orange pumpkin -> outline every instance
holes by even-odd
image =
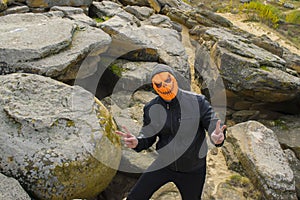
[[[178,85],[177,81],[173,75],[171,73],[167,72],[162,72],[153,76],[152,80],[152,84],[154,89],[158,94],[160,97],[167,101],[170,101],[175,98],[178,92]]]

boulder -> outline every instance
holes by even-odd
[[[232,27],[233,25],[229,20],[213,12],[206,9],[199,9],[197,12],[206,18],[210,20],[216,24],[220,25],[224,27]]]
[[[93,17],[97,17],[104,20],[106,16],[107,17],[111,17],[115,15],[120,12],[123,12],[123,10],[121,7],[121,5],[110,1],[102,1],[100,2],[93,2],[89,9],[89,16]]]
[[[92,1],[93,0],[58,0],[54,1],[50,0],[26,0],[26,2],[29,7],[38,8],[49,8],[53,6],[65,6],[82,7],[87,7],[91,5]]]
[[[289,74],[285,67],[286,61],[279,57],[255,45],[245,38],[241,36],[219,28],[209,28],[202,37],[206,40],[206,45],[208,49],[206,53],[212,56],[213,63],[222,75],[226,89],[238,93],[238,94],[257,101],[270,102],[282,102],[291,101],[299,98],[300,92],[300,78],[296,76]],[[204,70],[200,64],[196,70],[201,74]]]
[[[250,33],[244,35],[248,35],[250,36],[246,36],[251,42],[257,46],[262,48],[282,58],[283,56],[283,51],[284,53],[283,47],[282,47],[276,42],[271,40],[267,35],[263,35],[259,37],[255,36]]]
[[[114,117],[116,123],[121,130],[125,126],[131,133],[137,136],[142,126],[143,114],[143,108],[146,102],[148,102],[157,95],[150,92],[142,91],[138,91],[134,93],[129,93],[119,92],[114,94],[109,98],[105,99],[107,106]],[[136,174],[144,172],[147,168],[154,160],[157,156],[157,153],[152,147],[148,150],[143,153],[138,153],[131,149],[127,148],[124,146],[122,154],[122,158],[121,162],[119,166],[119,171],[127,173],[131,173]]]
[[[174,29],[179,32],[183,31],[182,30],[182,28],[181,24],[177,23],[176,23],[173,21],[168,17],[164,15],[156,14],[151,16],[150,16],[148,21],[149,21],[148,23],[154,26],[160,27],[163,28],[167,28]],[[145,23],[147,23],[146,21]]]
[[[285,151],[284,149],[285,154],[286,154],[290,164],[291,168],[293,171],[295,178],[295,183],[298,200],[300,197],[300,160],[296,157],[294,152],[290,149],[286,149]]]
[[[148,0],[120,0],[121,3],[125,5],[130,5],[141,6],[145,6],[149,7],[150,5]]]
[[[299,136],[300,128],[300,123],[299,116],[295,115],[285,115],[287,116],[282,116],[279,118],[273,121],[273,126],[269,126],[274,132],[277,136],[280,144],[285,148],[288,148],[294,151],[297,158],[300,159],[300,140]]]
[[[53,6],[52,8],[51,6],[50,12],[53,11],[60,11],[64,13],[64,17],[68,18],[78,23],[83,22],[81,23],[85,23],[91,26],[96,26],[96,21],[89,17],[85,14],[83,9],[81,8],[72,7],[64,6]]]
[[[119,167],[117,175],[113,179],[109,186],[98,197],[99,200],[116,199],[123,199],[134,185],[139,177],[155,159],[157,154],[151,147],[147,152],[146,150],[141,153],[138,153],[124,145],[122,148],[122,158]],[[156,95],[148,91],[139,90],[134,93],[124,92],[119,92],[101,100],[106,106],[112,114],[116,123],[121,130],[124,125],[132,134],[136,135],[138,134],[142,125],[143,113],[143,108],[146,102],[151,100]]]
[[[140,20],[144,20],[148,18],[154,13],[153,9],[152,9],[148,7],[131,6],[127,6],[123,9],[126,11],[132,14]]]
[[[262,65],[270,66],[278,68],[283,68],[286,63],[283,59],[274,54],[259,47],[249,42],[249,40],[242,36],[237,34],[238,33],[231,33],[231,32],[221,28],[210,28],[204,33],[207,34],[212,40],[216,41],[218,46],[224,48],[230,52],[246,58],[253,59],[257,64]]]
[[[138,9],[137,6],[128,6],[122,9],[119,4],[105,1],[101,2],[94,2],[88,15],[106,20],[98,25],[98,26],[112,37],[113,41],[108,53],[116,58],[122,56],[122,57],[131,61],[142,61],[166,63],[178,70],[183,76],[189,79],[189,67],[186,54],[183,46],[181,42],[180,28],[178,24],[174,23],[169,17],[155,14],[150,10],[144,7]]]
[[[5,175],[16,178],[20,183],[35,199],[59,199],[90,198],[97,195],[106,188],[114,176],[119,165],[121,157],[120,140],[114,133],[116,127],[110,115],[104,106],[89,92],[78,86],[70,86],[47,77],[31,74],[16,73],[0,76],[1,87],[0,92],[0,169]]]
[[[0,13],[0,16],[4,15],[13,14],[22,13],[26,13],[30,11],[28,6],[24,5],[20,6],[13,6],[6,9],[4,11]]]
[[[160,61],[161,63],[165,63],[173,67],[185,77],[189,80],[189,67],[185,50],[181,42],[181,38],[179,33],[173,29],[166,28],[162,28],[150,25],[140,25],[136,24],[134,20],[134,16],[128,13],[126,16],[128,16],[127,19],[123,16],[116,15],[108,20],[102,23],[101,27],[106,33],[110,34],[113,39],[114,43],[120,48],[115,48],[119,52],[112,52],[112,55],[125,55],[130,52],[135,52],[129,56],[131,57],[122,56],[126,59],[134,61],[148,61],[155,62]],[[156,57],[152,55],[157,55],[158,59],[155,60],[151,59]]]
[[[111,42],[110,36],[100,29],[95,28],[85,24],[77,23],[69,19],[63,18],[63,13],[78,12],[82,12],[82,9],[71,9],[64,8],[63,12],[55,11],[47,13],[50,17],[42,14],[31,14],[33,13],[10,15],[2,17],[0,29],[4,32],[3,37],[0,38],[0,60],[2,67],[0,70],[0,74],[6,74],[16,72],[25,72],[39,74],[51,77],[59,80],[66,81],[87,76],[92,74],[97,70],[97,65],[92,65],[86,66],[87,62],[82,61],[89,54],[93,54],[98,55],[105,52]],[[80,74],[77,73],[80,67],[84,67]],[[63,10],[59,7],[54,7],[53,10]],[[80,13],[72,15],[73,16],[81,15]],[[61,17],[56,17],[61,15]]]
[[[1,17],[0,28],[2,35],[0,39],[1,48],[0,49],[0,61],[8,63],[14,63],[22,61],[29,61],[42,58],[54,53],[58,52],[63,49],[70,45],[72,41],[72,37],[76,27],[74,23],[67,19],[61,19],[49,20],[45,15],[39,14],[25,13],[27,14],[16,14],[8,15]]]
[[[290,69],[295,70],[298,74],[299,77],[300,73],[300,55],[293,53],[291,53],[288,49],[284,49],[284,51],[283,56],[286,61],[287,61],[287,65]]]
[[[283,5],[284,8],[290,9],[294,9],[296,7],[294,5],[290,3],[284,2]]]
[[[13,178],[7,177],[4,175],[0,173],[0,199],[11,200],[17,199],[20,200],[31,200],[30,196],[24,190],[17,180]]]
[[[287,158],[280,145],[276,136],[272,130],[267,128],[259,122],[253,121],[248,121],[228,128],[227,137],[227,141],[233,145],[234,152],[244,169],[246,174],[262,193],[266,199],[274,200],[297,199],[295,188],[295,182],[294,175]]]

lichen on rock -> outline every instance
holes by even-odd
[[[116,129],[109,114],[98,110],[105,110],[104,106],[96,102],[93,94],[78,86],[70,86],[52,79],[37,75],[20,73],[0,76],[0,82],[2,86],[0,90],[0,121],[0,148],[1,152],[0,159],[0,171],[6,175],[16,178],[27,191],[38,199],[59,199],[90,198],[97,195],[106,188],[115,174],[119,164],[121,155],[120,142],[117,138],[112,137],[112,132]],[[99,120],[107,120],[107,123],[100,123]]]

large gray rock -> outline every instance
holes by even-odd
[[[120,92],[113,94],[110,98],[106,98],[105,101],[108,105],[107,106],[114,117],[116,123],[120,129],[125,130],[125,129],[121,127],[126,127],[129,131],[131,133],[137,136],[142,126],[143,114],[143,108],[146,102],[148,102],[156,96],[156,95],[151,92],[147,91],[133,91],[131,92]],[[122,154],[122,159],[119,168],[120,172],[133,173],[140,173],[144,172],[147,168],[154,160],[157,154],[151,147],[149,151],[144,151],[144,153],[138,153],[131,149],[124,147]]]
[[[92,74],[94,74],[97,69],[97,64],[90,64],[87,60],[94,57],[96,61],[99,55],[107,50],[111,41],[111,39],[108,34],[99,29],[88,26],[83,25],[83,30],[78,32],[74,35],[71,47],[65,50],[53,55],[44,58],[39,60],[28,62],[21,63],[17,65],[14,65],[10,68],[15,71],[19,71],[32,72],[54,78],[58,80],[65,81],[74,79],[79,78],[83,78]],[[84,60],[82,59],[89,54],[88,59]]]
[[[123,10],[121,7],[121,5],[110,1],[103,1],[99,2],[93,2],[89,9],[89,16],[96,17],[97,17],[104,20],[105,17],[111,17],[115,15],[120,12],[123,12]]]
[[[202,6],[200,5],[195,8],[188,4],[183,2],[184,1],[180,1],[177,5],[169,5],[164,7],[161,12],[168,16],[174,21],[178,22],[184,25],[189,28],[196,28],[197,26],[204,27],[202,26],[211,27],[219,27],[221,26],[226,27],[232,27],[232,23],[230,21],[223,17],[213,12],[208,10],[206,6]]]
[[[121,3],[126,5],[130,5],[143,6],[147,6],[149,7],[150,5],[148,0],[120,0]]]
[[[156,27],[151,25],[142,25],[140,26],[132,21],[134,16],[128,13],[127,16],[131,16],[131,19],[127,19],[123,16],[116,15],[108,20],[102,23],[101,27],[106,33],[110,34],[113,39],[119,47],[119,54],[125,54],[131,51],[135,52],[135,58],[131,56],[129,60],[140,60],[156,62],[159,60],[173,67],[185,77],[188,78],[189,76],[189,67],[185,50],[181,42],[181,37],[179,33],[173,29]],[[150,58],[155,58],[157,55],[158,59],[153,60]]]
[[[127,6],[123,9],[126,11],[132,14],[140,20],[144,20],[150,17],[154,12],[154,10],[148,7],[142,6],[144,7],[134,6]]]
[[[1,34],[0,41],[0,62],[11,63],[15,63],[21,61],[28,61],[42,58],[54,53],[58,52],[71,44],[73,33],[76,27],[69,19],[59,19],[51,20],[44,15],[40,14],[25,13],[27,14],[14,14],[1,17],[0,24],[0,30]]]
[[[300,96],[300,78],[289,73],[285,66],[286,64],[285,60],[270,52],[251,43],[248,39],[225,30],[224,29],[210,28],[205,33],[206,45],[208,48],[206,54],[211,55],[214,64],[221,75],[222,75],[227,90],[233,91],[243,96],[249,97],[258,101],[269,102],[281,102],[294,100]],[[201,74],[204,70],[201,64],[195,69]],[[198,58],[200,61],[201,57]]]
[[[212,39],[217,41],[218,46],[224,48],[232,53],[239,55],[246,58],[253,59],[255,60],[253,60],[258,66],[263,65],[275,67],[279,68],[283,68],[286,62],[282,59],[276,55],[269,52],[249,42],[249,40],[241,36],[219,28],[210,28],[204,33],[211,37],[212,37]]]
[[[74,20],[76,22],[80,22],[85,23],[91,26],[96,26],[96,21],[95,21],[91,18],[85,14],[82,8],[71,7],[65,6],[53,6],[52,8],[51,6],[50,12],[53,11],[60,11],[64,13],[64,17]]]
[[[49,0],[26,0],[27,5],[31,7],[40,8],[49,8],[53,6],[67,6],[82,7],[86,6],[87,8],[92,2],[92,0],[55,0],[57,1]]]
[[[24,5],[22,6],[21,4],[20,6],[16,6],[10,7],[6,9],[2,12],[1,13],[0,15],[3,16],[1,15],[6,15],[20,13],[26,13],[30,11],[28,6]]]
[[[280,144],[286,148],[292,149],[295,153],[298,159],[300,159],[300,140],[299,136],[300,130],[300,120],[299,116],[295,115],[286,115],[288,116],[283,116],[274,121],[274,122],[273,126],[269,126],[274,132],[277,136]]]
[[[119,165],[121,154],[118,137],[114,133],[116,127],[110,115],[104,106],[90,93],[78,86],[69,86],[46,77],[30,74],[17,73],[0,77],[1,88],[0,93],[0,169],[6,175],[16,178],[26,190],[38,199],[60,199],[89,198],[96,195],[106,188],[114,176]]]
[[[175,30],[180,30],[180,27],[170,20],[170,18],[166,16],[156,15],[150,10],[143,7],[137,10],[137,6],[128,6],[122,9],[119,4],[106,1],[102,2],[94,2],[90,10],[90,16],[94,16],[106,20],[98,25],[101,28],[112,37],[113,41],[109,53],[112,56],[117,57],[121,56],[126,59],[133,61],[146,61],[157,62],[159,61],[168,64],[176,69],[185,77],[189,80],[189,67],[185,50],[181,42],[181,34]]]
[[[292,169],[290,168],[289,163],[282,149],[274,132],[258,122],[254,121],[249,121],[247,122],[238,124],[232,127],[228,128],[227,139],[228,142],[232,143],[235,154],[241,163],[248,177],[254,182],[257,187],[264,195],[266,199],[274,200],[297,199],[295,189],[295,181]]]
[[[16,179],[8,177],[0,173],[0,199],[7,200],[17,200],[15,199],[22,200],[31,200],[31,199],[28,194],[24,190]]]
[[[294,152],[292,150],[288,149],[284,150],[284,151],[286,154],[290,164],[291,168],[293,171],[295,178],[295,182],[296,190],[298,198],[299,200],[300,196],[300,160],[296,157]]]
[[[25,14],[11,15],[3,17],[1,21],[1,29],[3,29],[3,37],[0,38],[0,61],[2,65],[0,70],[0,74],[6,74],[14,72],[28,72],[48,76],[56,79],[65,81],[77,78],[81,78],[92,74],[97,70],[97,65],[92,65],[86,66],[87,62],[82,61],[89,54],[98,55],[106,51],[111,41],[110,36],[100,29],[95,28],[84,24],[76,23],[69,19],[57,17],[50,17],[40,14],[31,14]],[[68,12],[82,12],[80,8]],[[84,67],[80,74],[77,73],[80,67]],[[48,16],[54,15],[54,12],[49,12]],[[57,6],[54,10],[60,9]],[[67,12],[67,7],[63,11]],[[79,15],[79,13],[71,16]],[[64,16],[62,12],[60,13]]]

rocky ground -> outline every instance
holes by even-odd
[[[155,152],[151,149],[139,154],[130,149],[123,148],[121,160],[119,140],[115,137],[113,117],[118,127],[126,125],[132,133],[138,133],[141,122],[143,105],[155,96],[150,91],[149,73],[158,61],[173,66],[180,79],[179,83],[189,87],[195,92],[207,95],[222,118],[226,116],[228,128],[227,141],[223,147],[218,149],[210,146],[208,156],[208,170],[203,199],[242,200],[252,200],[261,199],[258,190],[268,199],[296,199],[296,193],[300,195],[299,140],[297,136],[300,130],[299,120],[300,106],[300,67],[299,48],[286,40],[283,36],[259,23],[245,23],[242,16],[223,13],[218,15],[202,6],[195,7],[176,0],[161,1],[152,0],[138,1],[124,0],[120,2],[112,1],[89,2],[89,12],[73,5],[73,1],[59,1],[59,6],[38,3],[41,8],[34,8],[36,0],[27,0],[24,6],[3,8],[0,26],[3,36],[0,40],[0,82],[4,85],[0,89],[0,170],[4,175],[16,178],[29,193],[37,199],[61,199],[64,194],[66,199],[80,198],[85,199],[91,194],[101,193],[94,199],[101,200],[118,200],[123,198],[137,179],[138,173],[154,160]],[[95,148],[94,157],[109,162],[111,157],[120,158],[120,163],[116,177],[116,171],[107,171],[100,166],[94,169],[103,172],[103,177],[114,177],[112,181],[94,176],[91,169],[94,165],[85,161],[83,156],[69,156],[69,152],[53,148],[73,146],[80,155],[93,150],[92,146],[77,148],[78,138],[80,131],[91,133],[94,142],[105,149]],[[77,112],[64,111],[71,108],[72,95],[64,91],[78,89],[78,84],[94,95],[84,95],[87,91],[75,95],[83,98],[78,102],[86,109],[93,111],[86,122],[77,117]],[[168,199],[179,200],[181,195],[173,184],[167,184],[153,195],[153,199],[158,200]],[[84,181],[93,182],[90,176],[102,182],[103,187],[83,185]],[[38,188],[42,178],[48,184],[48,188]],[[105,135],[107,139],[96,138],[93,134],[99,135],[98,130]],[[16,153],[15,143],[25,147]],[[13,75],[15,72],[25,72],[33,75]],[[62,134],[48,134],[53,133],[68,133],[63,140],[59,140]],[[227,3],[216,0],[207,4]],[[116,145],[105,146],[100,142],[111,143]],[[114,147],[118,149],[115,155],[111,155]],[[26,151],[25,146],[37,147]],[[56,88],[65,90],[59,95]],[[68,141],[68,145],[61,145],[61,141]],[[93,123],[90,130],[85,124]],[[67,173],[76,180],[66,178]],[[259,184],[255,190],[252,183]],[[86,5],[87,1],[82,1],[81,5]],[[33,145],[24,145],[32,141]],[[265,127],[272,127],[273,132]],[[0,183],[0,200],[2,196]],[[286,118],[278,118],[284,114]],[[69,84],[63,86],[61,82]],[[81,169],[86,169],[90,174]]]
[[[281,34],[279,33],[275,30],[261,23],[257,22],[253,22],[245,21],[245,17],[241,14],[223,13],[217,13],[220,15],[226,18],[232,22],[233,24],[241,29],[253,34],[257,36],[267,35],[272,40],[277,42],[282,46],[288,49],[292,52],[296,54],[300,55],[300,47],[294,44]]]

